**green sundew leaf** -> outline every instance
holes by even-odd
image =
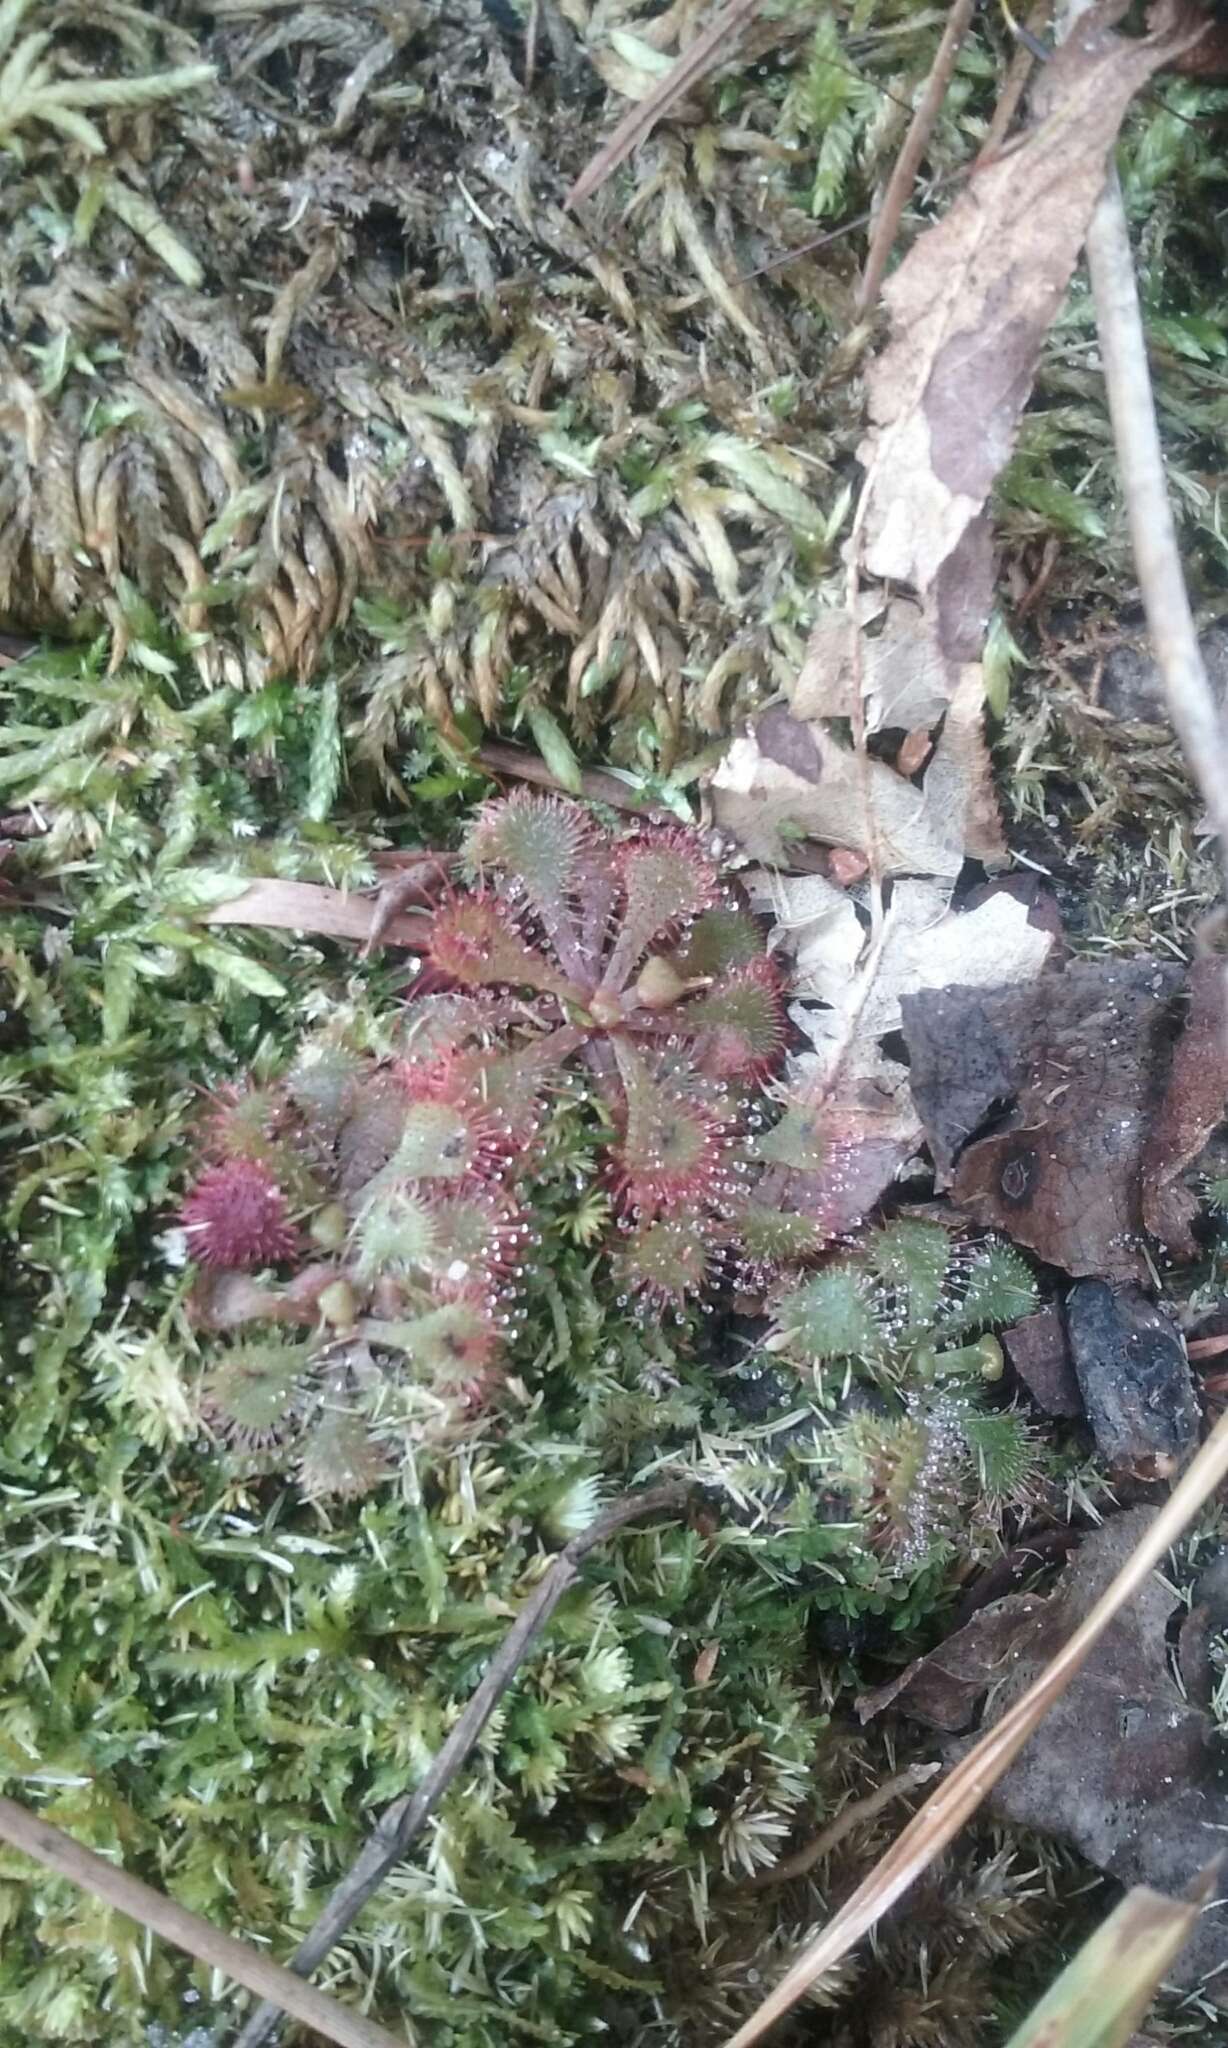
[[[702,445],[704,458],[744,487],[761,505],[813,540],[821,539],[826,523],[822,513],[806,493],[786,477],[768,452],[732,435],[712,435]]]
[[[563,788],[573,795],[581,795],[583,786],[582,773],[568,738],[552,712],[542,704],[532,704],[526,707],[525,716],[542,759]]]
[[[974,1410],[961,1415],[960,1428],[975,1463],[981,1488],[992,1500],[1007,1501],[1018,1498],[1027,1486],[1036,1467],[1036,1445],[1024,1418],[1014,1411],[978,1412]]]
[[[992,1243],[979,1249],[969,1270],[961,1307],[940,1324],[944,1334],[954,1334],[990,1326],[1009,1325],[1034,1312],[1039,1302],[1038,1289],[1033,1275],[1023,1256],[1008,1244]]]
[[[250,993],[271,1000],[283,1000],[287,994],[286,986],[267,969],[241,952],[209,940],[198,940],[193,949],[197,959],[221,980],[235,984]]]
[[[872,1311],[866,1275],[851,1266],[833,1266],[816,1274],[784,1298],[777,1309],[777,1324],[792,1348],[817,1362],[862,1355],[878,1356],[883,1342]]]
[[[1011,683],[1015,667],[1026,664],[1027,657],[1014,638],[1001,613],[995,609],[991,617],[982,658],[982,665],[987,706],[994,718],[1003,719],[1008,707]]]
[[[306,815],[312,822],[322,823],[328,818],[340,785],[343,757],[339,712],[339,687],[336,678],[329,678],[320,694],[311,744]]]
[[[1013,475],[1008,472],[1002,481],[1002,493],[1009,501],[1036,512],[1054,527],[1083,539],[1098,540],[1106,537],[1107,529],[1100,513],[1091,501],[1054,479]]]
[[[1171,1899],[1140,1885],[1132,1889],[1058,1977],[1025,2022],[1012,2034],[1006,2048],[1122,2048],[1143,2018],[1160,1983],[1191,1933],[1206,1900]]]
[[[902,1317],[904,1330],[910,1332],[931,1327],[939,1315],[951,1253],[951,1238],[941,1224],[907,1219],[892,1223],[873,1235],[868,1249],[872,1265],[893,1296],[892,1323]]]

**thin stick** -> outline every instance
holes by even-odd
[[[1165,689],[1169,714],[1218,841],[1221,866],[1228,889],[1228,736],[1206,672],[1185,586],[1154,404],[1128,229],[1117,174],[1113,168],[1090,225],[1086,244],[1109,407],[1136,570],[1150,637]]]
[[[566,196],[564,207],[573,209],[598,189],[648,135],[659,120],[708,72],[732,59],[737,35],[758,6],[758,0],[729,0],[704,31],[683,50],[657,86],[621,119],[604,145],[597,151]]]
[[[1027,87],[1036,58],[1028,40],[1020,37],[1009,67],[1002,91],[996,104],[989,128],[976,161],[978,165],[988,162],[996,155],[1014,119]],[[1050,16],[1052,0],[1037,0],[1024,25],[1028,39],[1042,36]]]
[[[873,233],[855,305],[857,316],[863,316],[876,301],[903,213],[914,188],[916,176],[948,88],[958,54],[978,0],[955,0],[922,94],[894,166]]]
[[[1228,1419],[1226,1415],[1216,1426],[1116,1577],[1039,1677],[953,1769],[912,1818],[885,1856],[802,1954],[751,2017],[725,2044],[725,2048],[749,2048],[880,1920],[960,1831],[1036,1730],[1120,1610],[1139,1592],[1186,1526],[1228,1473]]]
[[[493,775],[518,779],[555,791],[562,791],[563,786],[541,758],[527,750],[497,741],[484,741],[476,749],[479,764]],[[649,811],[654,807],[617,777],[601,769],[588,769],[581,772],[581,792],[588,799],[617,809],[638,813]]]
[[[25,1806],[7,1798],[0,1798],[0,1836],[48,1869],[94,1895],[204,1963],[272,2003],[272,2008],[303,2022],[340,2048],[405,2048],[410,2035],[397,2036],[301,1980],[290,1971],[92,1851]]]
[[[781,1862],[755,1874],[748,1882],[750,1888],[761,1889],[793,1880],[806,1874],[855,1829],[874,1817],[888,1805],[926,1782],[942,1769],[940,1762],[913,1765],[886,1780],[863,1798],[849,1802],[817,1836]]]
[[[470,1754],[494,1708],[511,1683],[531,1643],[542,1631],[564,1594],[576,1580],[582,1560],[593,1549],[634,1519],[678,1505],[688,1490],[683,1482],[669,1482],[617,1500],[559,1552],[526,1602],[491,1661],[482,1680],[418,1787],[384,1811],[353,1864],[296,1952],[288,1968],[298,1976],[306,1976],[322,1960],[405,1852]],[[258,2048],[270,2038],[281,2017],[274,2003],[265,2003],[251,2015],[234,2048]]]

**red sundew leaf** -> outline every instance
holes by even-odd
[[[539,948],[533,947],[513,926],[508,912],[495,898],[478,893],[442,906],[431,922],[426,952],[433,971],[466,988],[529,988],[565,1001],[580,1002],[581,993]]]
[[[618,1053],[626,1102],[624,1134],[616,1155],[616,1172],[626,1210],[646,1220],[683,1207],[695,1212],[721,1200],[725,1166],[725,1120],[705,1103],[685,1094],[677,1084],[654,1077],[641,1059],[624,1048]]]
[[[690,1215],[660,1218],[635,1229],[620,1246],[615,1259],[615,1283],[626,1295],[643,1295],[662,1305],[679,1304],[701,1293],[708,1274],[710,1248],[703,1230]]]
[[[692,832],[670,828],[620,844],[613,850],[625,900],[617,916],[616,937],[600,982],[603,990],[622,990],[650,946],[672,936],[715,903],[718,891],[717,871]]]
[[[773,963],[763,955],[732,971],[705,993],[689,1001],[678,1013],[679,1028],[698,1034],[695,1055],[703,1070],[721,1078],[739,1078],[762,1083],[779,1065],[785,1046],[785,1011],[781,979]]]

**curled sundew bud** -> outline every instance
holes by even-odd
[[[354,1291],[350,1283],[344,1279],[337,1279],[323,1288],[317,1298],[317,1307],[322,1320],[338,1330],[349,1330],[356,1320],[357,1306]]]
[[[667,958],[661,955],[651,955],[645,962],[634,985],[636,998],[640,1004],[649,1009],[664,1009],[672,1006],[693,989],[702,984],[684,979]]]
[[[324,1204],[316,1213],[311,1222],[309,1233],[313,1243],[325,1251],[339,1251],[345,1243],[349,1229],[349,1222],[344,1206],[335,1201]]]

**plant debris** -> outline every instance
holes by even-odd
[[[1065,1304],[1073,1366],[1096,1445],[1111,1468],[1143,1478],[1171,1478],[1197,1444],[1202,1419],[1180,1334],[1169,1318],[1134,1287],[1114,1287],[1102,1281],[1084,1279],[1071,1289]]]
[[[1214,1858],[1217,1837],[1228,1825],[1228,1797],[1213,1718],[1185,1695],[1170,1667],[1167,1640],[1175,1606],[1173,1590],[1154,1574],[1141,1594],[1114,1619],[1084,1667],[1050,1711],[1042,1730],[989,1796],[992,1812],[1015,1825],[1059,1835],[1072,1842],[1091,1863],[1124,1884],[1144,1883],[1177,1896]],[[1126,1510],[1086,1536],[1040,1617],[1033,1595],[1006,1602],[987,1621],[979,1615],[964,1633],[974,1645],[979,1625],[990,1646],[981,1668],[996,1660],[999,1673],[985,1725],[991,1724],[1038,1674],[1054,1646],[1089,1609],[1155,1515],[1144,1507]],[[1228,1942],[1228,1913],[1221,1904],[1207,1906],[1172,1976],[1181,1985],[1206,1980],[1206,1994],[1215,2001],[1223,1997],[1222,1962]],[[1012,1604],[1019,1623],[1013,1647],[1004,1648]],[[971,1647],[955,1652],[962,1667],[976,1654]],[[963,1750],[954,1745],[947,1754],[952,1762]],[[939,1662],[953,1654],[944,1644]]]
[[[1161,1200],[1160,1190],[1199,1150],[1222,1109],[1223,1052],[1207,1057],[1204,997],[1184,1023],[1191,1043],[1171,1039],[1178,1017],[1179,970],[1155,959],[1141,958],[1073,962],[1018,990],[970,990],[954,986],[905,996],[901,1005],[912,1089],[940,1181],[962,1208],[1072,1274],[1147,1280],[1150,1272],[1143,1250],[1146,1224],[1159,1221],[1175,1240],[1168,1248],[1176,1256],[1189,1249],[1188,1233],[1178,1236],[1170,1219],[1193,1213],[1183,1190]]]

